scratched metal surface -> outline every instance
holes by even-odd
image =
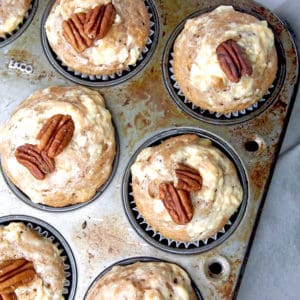
[[[151,256],[179,263],[186,268],[200,289],[204,299],[230,299],[236,296],[241,276],[252,239],[251,235],[258,219],[275,161],[293,103],[292,98],[297,80],[297,55],[288,33],[283,25],[276,20],[269,12],[258,5],[248,1],[202,1],[198,0],[180,1],[156,0],[156,4],[159,12],[161,26],[159,43],[153,56],[145,68],[136,76],[123,84],[98,90],[105,96],[107,106],[111,112],[120,136],[120,161],[115,177],[100,198],[88,205],[72,212],[56,213],[46,212],[33,208],[20,201],[11,191],[0,177],[0,216],[15,214],[23,214],[39,218],[49,223],[62,233],[73,250],[78,268],[78,286],[75,299],[82,299],[90,283],[104,268],[118,260],[135,256]],[[202,128],[219,136],[229,143],[237,152],[245,167],[249,186],[249,194],[248,203],[244,217],[234,234],[219,246],[202,254],[186,256],[166,253],[151,246],[138,236],[127,220],[122,206],[121,187],[123,173],[129,159],[136,149],[148,138],[163,129],[180,126],[190,126]],[[251,7],[271,22],[277,24],[274,29],[284,46],[286,58],[286,76],[283,88],[276,100],[265,112],[251,120],[235,125],[224,126],[209,124],[193,119],[178,109],[169,95],[164,85],[161,68],[162,57],[165,44],[172,31],[183,18],[197,10],[220,3],[231,3]],[[51,67],[43,52],[40,39],[41,17],[48,1],[41,0],[36,14],[32,23],[16,41],[0,49],[0,119],[1,125],[8,117],[10,112],[24,99],[37,90],[53,85],[74,85],[70,81],[66,80]],[[207,277],[204,271],[208,262],[220,258],[229,273],[219,280]],[[33,73],[27,74],[15,69],[9,69],[10,59],[23,62],[33,67]],[[257,152],[248,152],[245,148],[245,143],[250,140],[257,140],[261,146]]]

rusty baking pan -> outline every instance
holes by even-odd
[[[152,30],[149,34],[149,48],[144,59],[123,74],[106,78],[92,78],[74,74],[58,61],[46,41],[43,25],[53,1],[41,1],[30,25],[13,42],[0,47],[0,119],[2,123],[16,106],[33,92],[51,85],[69,85],[74,83],[92,86],[102,94],[111,113],[119,134],[120,159],[113,178],[99,199],[74,211],[66,209],[64,213],[49,213],[50,209],[42,211],[17,200],[18,195],[11,193],[5,181],[0,177],[0,196],[5,200],[1,206],[0,215],[25,214],[40,218],[41,214],[46,222],[55,226],[71,245],[77,262],[79,283],[77,288],[76,299],[82,300],[92,280],[110,265],[129,257],[141,257],[150,256],[156,259],[179,262],[190,275],[204,299],[229,299],[236,298],[277,158],[293,106],[298,84],[298,53],[292,35],[279,17],[258,3],[247,0],[178,1],[158,0],[145,0],[152,23]],[[185,246],[175,241],[157,240],[145,224],[140,224],[133,206],[134,202],[130,190],[130,166],[141,149],[159,142],[168,136],[181,134],[188,131],[210,139],[236,164],[245,196],[239,209],[228,226],[216,238]],[[279,67],[275,81],[266,96],[254,107],[227,115],[216,115],[193,106],[184,98],[172,76],[172,50],[174,41],[187,18],[209,11],[222,4],[233,5],[236,9],[253,15],[268,22],[269,27],[273,30],[279,59]]]

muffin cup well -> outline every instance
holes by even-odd
[[[64,77],[76,83],[92,87],[104,87],[113,86],[127,81],[138,73],[147,65],[153,54],[157,45],[159,36],[159,19],[156,7],[152,0],[144,0],[150,19],[150,29],[146,44],[137,61],[134,65],[130,65],[124,70],[108,75],[94,75],[84,74],[76,71],[64,64],[52,49],[48,41],[45,28],[45,24],[54,2],[55,1],[50,1],[43,15],[41,24],[41,38],[44,52],[51,65]]]
[[[0,37],[0,48],[4,47],[5,46],[12,42],[20,36],[26,29],[29,26],[33,19],[37,9],[38,5],[38,0],[32,0],[29,8],[25,15],[23,20],[12,33],[6,34],[5,38]]]
[[[27,227],[34,230],[41,236],[47,239],[57,246],[60,251],[60,256],[63,261],[66,280],[63,289],[63,297],[70,300],[75,299],[76,290],[77,286],[77,268],[74,256],[72,251],[70,247],[62,235],[53,227],[47,223],[39,219],[33,217],[22,215],[10,215],[8,216],[0,217],[0,226],[4,226],[8,225],[13,222],[19,223],[23,223]]]
[[[89,204],[98,198],[104,191],[108,187],[114,176],[116,172],[118,166],[119,160],[119,154],[120,150],[119,139],[118,133],[116,127],[112,121],[115,132],[115,136],[116,152],[115,157],[113,163],[112,170],[110,175],[104,184],[99,188],[94,196],[90,200],[80,203],[72,205],[61,207],[54,207],[46,205],[39,203],[35,203],[24,193],[9,179],[4,170],[0,159],[0,167],[2,175],[6,183],[13,193],[21,200],[25,203],[35,208],[46,211],[51,212],[63,212],[75,210],[79,208],[83,207]]]
[[[165,85],[171,97],[177,106],[186,113],[196,119],[209,123],[219,125],[226,125],[235,124],[247,121],[257,116],[267,109],[276,99],[283,87],[286,71],[286,61],[282,44],[279,39],[274,30],[273,31],[278,59],[278,70],[274,81],[263,97],[256,102],[245,109],[223,114],[203,109],[195,105],[185,96],[176,80],[173,70],[173,66],[174,44],[177,37],[182,31],[187,20],[198,16],[202,14],[207,13],[216,8],[217,7],[211,7],[206,9],[195,12],[187,17],[181,22],[177,26],[170,36],[166,44],[163,55],[162,69]],[[240,12],[251,14],[258,19],[262,19],[262,16],[248,10],[241,5],[239,6],[234,6],[234,9]]]
[[[248,193],[248,182],[245,170],[238,156],[228,143],[220,138],[204,130],[192,127],[183,127],[181,128],[174,128],[168,129],[151,137],[139,147],[131,158],[125,170],[122,183],[122,198],[125,211],[130,223],[138,234],[151,245],[164,251],[177,254],[198,254],[210,250],[226,240],[235,231],[243,217],[247,205]],[[136,206],[132,191],[132,178],[130,169],[142,149],[160,144],[160,143],[168,138],[183,134],[194,134],[212,141],[213,145],[223,152],[235,165],[239,179],[243,189],[243,199],[238,209],[230,218],[225,226],[213,236],[203,240],[199,240],[191,242],[184,242],[166,238],[158,232],[152,229],[152,228],[140,214]]]
[[[192,288],[194,289],[196,295],[198,300],[203,300],[200,291],[193,280],[192,279],[187,271],[181,266],[174,262],[163,260],[157,258],[151,257],[142,256],[140,257],[133,257],[121,260],[114,263],[109,266],[98,275],[93,281],[88,288],[88,289],[85,294],[84,299],[87,297],[89,292],[98,281],[100,279],[115,266],[125,266],[133,264],[137,262],[162,262],[175,264],[185,271],[188,274],[191,281]]]

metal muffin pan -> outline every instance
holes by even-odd
[[[125,170],[122,185],[122,189],[123,205],[129,221],[139,235],[150,244],[160,249],[171,253],[180,254],[198,254],[209,250],[225,241],[234,231],[238,226],[243,216],[246,209],[248,196],[248,185],[246,173],[241,161],[235,151],[230,145],[220,138],[199,128],[185,127],[167,129],[150,138],[138,148],[130,160]],[[166,238],[158,232],[152,229],[151,227],[140,214],[136,206],[132,192],[132,178],[130,168],[143,148],[155,146],[167,139],[176,136],[184,134],[194,134],[202,138],[205,138],[211,140],[214,146],[220,150],[234,163],[243,189],[243,199],[238,209],[230,218],[223,228],[213,236],[206,239],[188,243],[178,241]]]
[[[63,261],[65,273],[65,283],[63,289],[63,295],[64,299],[74,299],[75,297],[77,285],[77,269],[75,259],[72,251],[70,247],[62,235],[53,227],[47,223],[39,219],[28,216],[22,215],[10,215],[8,216],[0,217],[0,226],[6,226],[14,222],[19,223],[23,223],[27,227],[36,231],[39,235],[55,244],[60,251],[62,251],[60,255]]]
[[[163,59],[162,70],[166,87],[175,103],[179,108],[192,117],[196,119],[218,125],[224,125],[235,124],[249,120],[259,115],[273,103],[277,98],[284,84],[286,68],[285,63],[285,55],[283,47],[280,40],[276,34],[274,34],[275,40],[275,45],[277,52],[279,62],[276,77],[273,83],[269,88],[265,95],[259,100],[245,109],[230,113],[222,114],[208,111],[195,105],[185,96],[176,80],[173,70],[173,66],[174,44],[176,39],[183,29],[185,24],[186,20],[197,17],[203,14],[211,11],[219,5],[194,12],[179,23],[170,36],[167,42],[163,55]],[[248,9],[241,5],[234,5],[235,10],[253,15],[255,17],[263,20],[262,16],[254,11]],[[274,33],[274,29],[271,26],[271,28]]]
[[[8,35],[4,38],[0,37],[0,48],[5,46],[12,42],[20,36],[26,29],[29,26],[33,19],[37,9],[39,0],[32,0],[32,1],[28,10],[23,20],[18,26],[11,34],[6,34]]]
[[[71,246],[77,262],[78,272],[78,286],[75,299],[82,300],[92,280],[103,270],[116,261],[135,256],[149,256],[168,261],[179,261],[191,276],[201,292],[203,299],[230,299],[236,297],[263,205],[275,163],[283,138],[296,94],[298,78],[298,55],[290,32],[277,16],[257,3],[247,0],[223,1],[219,0],[205,1],[194,0],[182,1],[154,1],[158,14],[157,28],[159,33],[157,45],[146,65],[132,77],[112,86],[107,85],[95,87],[105,98],[107,107],[112,114],[120,139],[120,158],[116,173],[108,187],[97,200],[74,211],[66,211],[58,214],[36,209],[18,200],[15,194],[11,192],[5,181],[0,176],[0,195],[3,200],[0,210],[0,216],[16,214],[24,214],[41,218],[59,230]],[[137,234],[128,220],[122,204],[122,180],[128,164],[134,154],[145,142],[169,129],[173,130],[186,127],[195,128],[214,137],[219,137],[229,148],[234,150],[243,167],[247,181],[248,195],[246,208],[238,225],[229,237],[214,247],[204,252],[191,255],[181,255],[164,251],[151,245]],[[242,10],[266,19],[273,30],[282,55],[284,69],[277,78],[281,83],[273,86],[279,90],[272,93],[274,99],[263,102],[265,106],[248,115],[236,118],[229,124],[224,120],[217,125],[207,121],[194,118],[177,108],[166,86],[162,72],[162,65],[166,63],[164,54],[170,37],[180,22],[193,13],[210,10],[221,4],[230,4]],[[22,101],[36,90],[55,85],[72,85],[70,78],[55,71],[44,52],[41,37],[43,24],[42,19],[50,1],[40,1],[38,9],[31,24],[21,36],[12,43],[0,48],[0,125],[6,120],[10,112]],[[32,73],[23,72],[17,68],[9,68],[9,63],[12,59],[23,64],[32,66]],[[211,271],[220,272],[220,265],[224,271],[210,277]]]
[[[152,257],[129,257],[131,258],[124,259],[120,261],[114,263],[109,266],[98,275],[93,281],[90,285],[84,297],[85,300],[89,292],[97,282],[102,277],[114,267],[117,266],[125,266],[133,264],[137,262],[163,262],[176,264],[188,273],[186,270],[176,263],[175,262],[167,261],[159,259]],[[198,300],[203,300],[203,299],[200,292],[195,283],[189,275],[191,282],[191,284],[194,290]]]
[[[136,63],[127,67],[127,69],[108,75],[99,76],[95,75],[83,74],[73,70],[62,62],[60,59],[52,49],[48,42],[45,28],[45,24],[52,7],[55,2],[54,0],[48,2],[49,3],[44,13],[42,20],[42,24],[41,37],[44,51],[51,65],[62,75],[75,83],[93,87],[104,87],[119,84],[133,77],[144,68],[151,58],[157,45],[159,37],[159,22],[158,13],[155,4],[152,0],[144,0],[146,6],[150,17],[150,32],[145,46]]]
[[[114,126],[114,122],[112,122],[114,127],[115,133],[116,151],[115,157],[113,162],[112,171],[110,175],[103,185],[99,188],[94,196],[90,200],[80,203],[72,205],[61,207],[53,207],[39,203],[35,203],[12,182],[6,174],[3,168],[0,159],[0,169],[4,180],[12,192],[21,200],[28,205],[37,209],[38,209],[50,212],[61,212],[72,211],[85,206],[98,199],[105,190],[109,185],[113,178],[116,172],[118,165],[120,153],[119,152],[120,147],[119,142],[119,138],[118,133],[115,126]]]

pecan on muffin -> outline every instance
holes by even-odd
[[[277,67],[277,54],[274,42],[274,36],[266,21],[262,21],[249,14],[238,12],[230,6],[221,6],[212,11],[186,21],[184,28],[177,38],[174,45],[174,61],[173,68],[176,80],[187,99],[200,108],[223,114],[242,110],[250,106],[263,97],[276,77]]]
[[[50,46],[62,62],[72,69],[81,73],[92,75],[109,75],[125,69],[130,65],[135,64],[145,46],[149,34],[150,26],[150,19],[144,1],[140,0],[95,0],[91,1],[79,0],[56,0],[52,8],[45,25],[45,29]]]
[[[163,237],[178,241],[191,242],[209,238],[221,230],[238,208],[243,198],[243,190],[235,166],[227,156],[214,146],[210,140],[199,137],[193,134],[185,134],[166,139],[159,145],[143,149],[139,154],[131,167],[133,196],[139,213],[152,228],[160,233]]]
[[[35,203],[40,203],[55,207],[62,207],[88,201],[95,195],[97,190],[105,183],[111,174],[116,151],[115,134],[110,112],[106,109],[103,97],[96,91],[79,86],[65,87],[56,86],[44,89],[36,92],[20,104],[1,130],[0,145],[1,162],[5,173],[10,180],[14,184]]]
[[[6,226],[0,226],[0,298],[5,300],[10,299],[35,300],[50,300],[55,299],[60,300],[64,299],[63,294],[63,289],[65,281],[64,265],[59,250],[56,245],[49,240],[37,234],[34,230],[27,227],[22,223],[13,222]]]

